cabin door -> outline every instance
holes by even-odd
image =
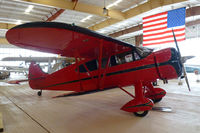
[[[98,87],[98,65],[97,60],[94,60],[90,61],[80,65],[79,68],[80,79],[80,83],[81,91],[85,91],[96,90]]]

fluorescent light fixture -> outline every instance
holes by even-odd
[[[105,33],[107,31],[105,30],[100,30],[96,32],[102,33]]]
[[[17,20],[16,25],[18,25],[22,23],[21,20]]]
[[[84,22],[87,21],[85,20],[91,19],[92,15],[90,15],[86,17],[79,21]]]
[[[140,2],[137,4],[139,5],[143,4],[149,1],[147,0],[145,0]]]
[[[124,0],[118,0],[113,3],[107,6],[107,8],[114,7],[112,6],[117,6],[119,3],[123,1]]]
[[[108,8],[107,10],[104,6],[103,10],[103,14],[106,15],[108,14]]]
[[[26,8],[25,13],[29,13],[33,8],[34,6],[33,5],[29,5],[27,9]]]

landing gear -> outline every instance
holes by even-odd
[[[37,95],[40,96],[42,95],[42,90],[41,90],[37,92]]]
[[[144,95],[144,90],[142,83],[143,82],[138,82],[134,84],[135,88],[135,96],[134,96],[125,90],[121,87],[119,88],[122,90],[132,97],[134,98],[134,99],[125,104],[121,109],[122,110],[128,112],[134,113],[135,115],[139,117],[143,117],[147,115],[149,110],[151,110],[153,106],[153,101],[148,98],[147,99]]]
[[[147,115],[148,114],[148,110],[146,111],[144,111],[134,112],[134,115],[139,117],[143,117]]]
[[[157,103],[161,101],[162,99],[163,98],[159,98],[157,99],[152,99],[154,103]]]
[[[153,100],[154,103],[156,103],[160,102],[165,95],[166,95],[166,91],[160,88],[154,88],[152,84],[149,82],[150,83],[145,83],[144,87],[145,91],[145,95],[144,93],[145,97],[146,97]]]

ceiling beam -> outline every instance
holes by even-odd
[[[103,7],[101,7],[94,5],[87,4],[78,2],[75,7],[74,9],[74,3],[73,1],[63,0],[19,0],[21,1],[30,2],[34,3],[48,6],[55,7],[63,9],[73,10],[87,13],[96,15],[106,17],[103,13]],[[124,20],[125,16],[125,14],[119,11],[115,10],[108,10],[108,16],[114,19],[120,20]]]
[[[200,6],[195,6],[197,7],[191,7],[186,10],[186,17],[194,16],[199,15],[200,15]]]
[[[6,38],[0,38],[0,44],[10,44],[7,40]]]
[[[0,23],[0,29],[9,29],[17,25],[14,24],[2,23]]]
[[[156,8],[172,4],[183,2],[188,1],[186,0],[149,0],[149,1],[136,7],[129,10],[125,12],[124,11],[125,17],[125,19],[128,19],[134,17],[138,15],[146,12]],[[98,30],[111,25],[121,21],[122,20],[115,20],[111,18],[109,19],[108,19],[100,23],[93,26],[89,27],[89,29],[94,30]]]
[[[59,16],[66,10],[63,9],[58,10],[55,14],[54,14],[47,19],[46,21],[49,22],[54,20]]]
[[[196,25],[200,24],[200,19],[198,20],[197,20],[186,23],[186,27]]]
[[[136,26],[123,30],[110,34],[109,35],[109,36],[114,37],[122,36],[122,35],[134,32],[141,30],[142,30],[142,24]]]

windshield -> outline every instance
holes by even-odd
[[[136,50],[137,52],[142,58],[147,56],[152,53],[153,49],[151,49],[144,47],[136,47]]]

